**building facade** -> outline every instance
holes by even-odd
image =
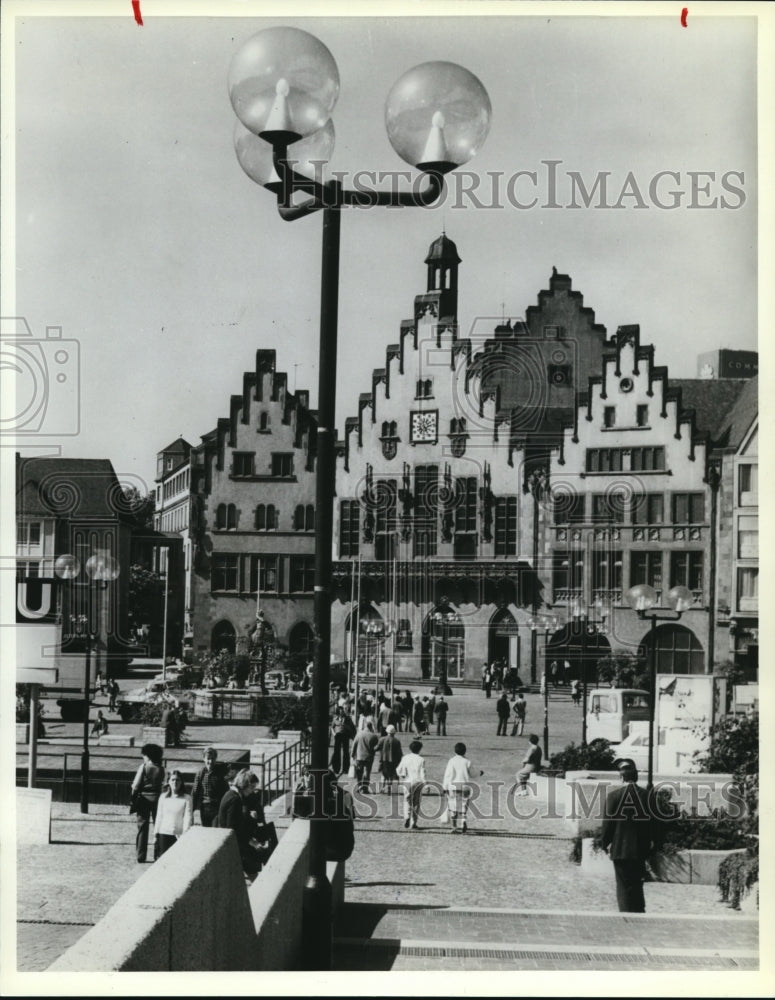
[[[312,646],[314,579],[315,471],[315,415],[309,408],[308,391],[289,391],[286,373],[277,372],[274,350],[258,350],[255,371],[244,373],[242,393],[231,397],[230,416],[222,419],[191,454],[192,627],[194,653],[222,649],[239,652],[244,647],[260,606],[278,644],[301,656],[309,656]]]
[[[155,551],[155,569],[169,586],[168,603],[172,603],[168,628],[172,625],[175,631],[173,646],[176,650],[189,646],[193,639],[191,604],[193,565],[190,532],[191,508],[191,445],[180,436],[157,454],[157,471],[155,491],[154,530],[159,534],[180,539],[182,548],[158,546]]]

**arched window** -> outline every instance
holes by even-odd
[[[225,651],[231,653],[235,653],[236,633],[234,627],[228,620],[222,620],[215,625],[211,634],[211,647],[213,652]]]
[[[217,506],[216,517],[216,528],[223,531],[227,526],[227,508],[225,504],[221,504]]]
[[[267,525],[267,530],[276,530],[278,526],[278,512],[274,505],[270,504],[267,507],[267,513],[266,517]]]
[[[644,639],[643,644],[649,656],[651,655],[652,633],[655,637],[656,649],[656,667],[658,673],[702,674],[705,670],[705,656],[703,648],[696,636],[689,628],[676,624],[669,623],[658,627],[653,632],[649,631]]]
[[[265,505],[261,504],[256,507],[255,518],[255,529],[261,531],[266,529],[266,509]]]
[[[314,636],[313,631],[309,624],[305,622],[300,622],[293,626],[289,633],[288,644],[289,653],[292,654],[302,655],[306,658],[311,658],[314,650]]]
[[[265,431],[269,429],[269,415],[266,411],[260,412],[259,423],[259,431]]]
[[[237,512],[235,504],[229,504],[227,510],[227,520],[226,527],[230,530],[235,530],[237,525]]]
[[[294,513],[293,526],[294,530],[299,531],[304,530],[304,505],[300,504],[296,506]]]
[[[388,421],[384,421],[382,424],[382,436],[385,437],[389,436],[390,432],[390,425]]]
[[[307,504],[305,510],[305,531],[313,531],[315,526],[315,513],[313,504]]]

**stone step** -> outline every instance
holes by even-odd
[[[499,942],[472,942],[467,941],[381,938],[364,939],[336,937],[334,941],[334,971],[417,971],[437,969],[475,971],[525,970],[542,971],[663,971],[756,970],[759,966],[757,950],[654,948],[635,945],[626,947],[562,945],[507,944]]]
[[[335,933],[352,950],[355,939],[427,942],[465,942],[468,947],[495,947],[544,949],[554,951],[567,947],[587,952],[600,952],[601,945],[631,954],[643,949],[678,949],[692,953],[721,951],[749,956],[756,953],[758,945],[758,922],[756,918],[730,912],[730,916],[698,915],[633,914],[499,909],[413,908],[367,903],[346,903],[338,919]]]

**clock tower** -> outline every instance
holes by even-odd
[[[457,321],[458,293],[458,266],[461,262],[455,243],[443,233],[430,246],[425,262],[428,268],[427,277],[427,293],[439,293],[438,317],[440,321],[446,319]]]

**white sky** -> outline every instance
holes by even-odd
[[[384,134],[383,99],[399,75],[419,62],[438,58],[461,63],[483,80],[494,106],[490,136],[470,171],[539,171],[539,205],[531,210],[458,208],[348,211],[342,220],[338,431],[378,367],[425,282],[424,253],[444,226],[460,250],[460,331],[480,316],[521,315],[547,285],[553,264],[568,274],[610,334],[621,324],[637,322],[673,376],[693,377],[698,352],[720,347],[757,348],[756,19],[694,16],[681,28],[679,14],[634,18],[558,17],[556,7],[542,17],[327,18],[155,17],[155,3],[142,3],[145,25],[135,25],[129,3],[108,4],[123,17],[20,17],[16,22],[16,310],[40,337],[48,324],[81,341],[81,435],[62,441],[64,455],[110,458],[119,474],[154,478],[156,451],[181,434],[195,444],[228,410],[258,347],[276,347],[279,367],[317,399],[320,216],[288,224],[278,218],[272,197],[243,175],[232,148],[233,114],[225,88],[230,57],[251,34],[265,26],[291,22],[320,36],[337,59],[342,85],[334,116],[338,140],[331,166],[339,170],[404,169]],[[599,171],[611,171],[609,199],[615,201],[630,170],[651,207],[614,209],[544,209],[546,159],[561,160],[558,202],[570,200],[565,170],[578,170],[589,188]],[[744,171],[745,205],[735,209],[688,209],[691,170],[716,171],[710,194],[740,203],[720,186],[721,173]],[[683,207],[670,211],[652,206],[647,190],[654,173],[678,171],[681,182],[662,181],[662,198],[673,186],[685,191]],[[518,189],[524,202],[533,196],[527,185]]]

